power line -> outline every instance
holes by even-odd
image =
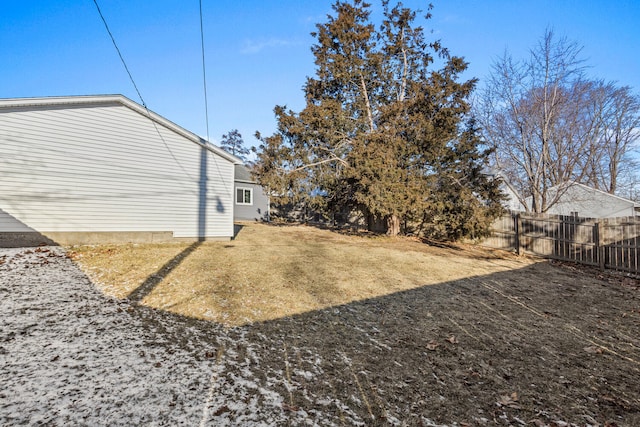
[[[208,106],[207,87],[206,78],[205,55],[204,36],[203,23],[202,0],[199,0],[200,25],[201,41],[202,63],[203,79],[205,110],[206,129],[207,135],[207,141],[209,141],[209,129]]]
[[[117,52],[120,59],[137,93],[144,108],[148,110],[147,107],[139,90],[125,61],[122,54],[108,25],[97,2],[97,0],[93,0],[98,12],[107,31]]]
[[[120,50],[101,10],[98,4],[97,0],[93,0],[98,12],[115,48],[122,63],[125,69],[147,115],[160,139],[163,143],[168,152],[175,162],[185,174],[189,179],[194,179],[187,171],[177,158],[162,135],[155,121],[152,117],[151,113],[144,100],[137,86]]]
[[[205,53],[204,38],[203,19],[202,4],[202,0],[199,0],[200,25],[201,41],[202,65],[205,109],[206,133],[206,141],[208,145],[210,143],[208,110],[207,83],[206,82]],[[224,186],[226,186],[226,181],[221,171],[217,161],[218,160],[214,161],[219,176]],[[231,198],[233,199],[233,185]]]

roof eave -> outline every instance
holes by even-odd
[[[145,116],[157,123],[181,135],[234,164],[242,164],[241,160],[204,139],[147,108],[121,94],[112,94],[108,95],[61,96],[34,98],[22,98],[0,99],[0,108],[6,108],[56,106],[114,103],[118,103],[131,109]]]

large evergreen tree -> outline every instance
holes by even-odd
[[[307,79],[305,87],[306,107],[298,113],[276,106],[277,134],[263,138],[256,171],[260,182],[288,202],[303,202],[326,212],[348,209],[363,212],[371,223],[384,223],[389,234],[399,234],[403,224],[414,224],[430,237],[451,238],[479,235],[486,231],[491,219],[500,212],[498,186],[480,172],[489,153],[479,150],[478,133],[474,123],[469,120],[469,97],[476,81],[459,82],[459,76],[468,66],[462,59],[451,55],[437,42],[426,42],[424,29],[416,24],[418,13],[398,4],[393,7],[383,0],[384,21],[377,28],[370,20],[370,5],[361,0],[350,2],[337,1],[333,7],[334,13],[326,23],[318,24],[312,51],[315,57],[316,75]],[[444,65],[440,70],[431,70],[436,55]]]

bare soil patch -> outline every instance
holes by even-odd
[[[605,281],[577,270],[539,262],[516,270],[456,280],[257,325],[250,329],[250,341],[275,350],[268,352],[269,368],[291,373],[282,392],[291,407],[317,410],[324,396],[332,402],[348,402],[345,408],[331,404],[333,419],[348,419],[353,410],[366,425],[445,425],[640,426],[640,297],[637,283],[607,276]]]

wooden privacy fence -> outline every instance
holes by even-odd
[[[492,236],[480,243],[485,246],[514,251],[519,254],[530,254],[555,259],[568,261],[638,274],[640,274],[640,218],[636,217],[606,218],[598,219],[570,216],[521,213],[514,212],[497,219],[492,226]]]

